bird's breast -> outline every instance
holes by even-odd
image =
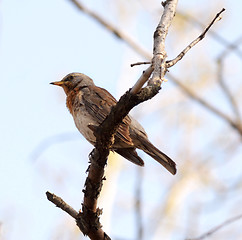
[[[74,91],[68,95],[67,98],[66,104],[69,110],[73,117],[76,126],[79,131],[90,143],[94,145],[96,141],[96,139],[94,135],[92,130],[87,126],[92,125],[97,125],[92,117],[88,112],[85,107],[82,100],[82,95],[80,91],[77,95]]]
[[[79,110],[74,112],[73,114],[73,118],[76,126],[81,134],[92,144],[94,145],[96,141],[96,139],[94,135],[92,130],[87,126],[92,125],[96,125],[93,119],[88,113],[85,109],[84,107],[80,107],[80,109]]]

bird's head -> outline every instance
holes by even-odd
[[[49,84],[58,85],[56,86],[61,86],[64,90],[67,95],[71,90],[72,90],[77,87],[83,87],[90,86],[94,85],[93,80],[84,74],[80,73],[71,73],[67,75],[60,81],[52,82]]]

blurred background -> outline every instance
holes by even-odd
[[[124,34],[128,38],[120,39],[91,16],[80,9],[76,1],[70,0],[35,1],[29,0],[1,0],[0,5],[0,75],[1,83],[0,106],[1,112],[0,141],[0,240],[23,239],[27,240],[60,239],[84,239],[72,218],[47,200],[45,194],[47,190],[60,196],[76,210],[80,210],[83,197],[82,191],[86,176],[85,172],[88,166],[88,155],[93,147],[79,134],[65,105],[65,96],[63,90],[48,83],[62,79],[69,72],[82,72],[94,79],[96,85],[105,88],[118,99],[124,92],[132,86],[147,66],[130,67],[131,63],[148,60],[152,53],[154,31],[162,13],[162,7],[159,0],[122,0],[81,1],[84,7],[99,16]],[[151,239],[189,239],[198,237],[224,222],[242,214],[242,146],[241,142],[242,60],[242,3],[238,1],[220,0],[208,1],[179,0],[177,12],[166,41],[167,59],[173,59],[192,41],[196,38],[222,8],[226,8],[221,21],[215,23],[204,39],[196,46],[176,65],[170,69],[167,83],[163,83],[161,92],[155,97],[132,110],[131,114],[142,123],[153,143],[177,162],[178,173],[174,176],[142,152],[138,152],[145,161],[145,168],[140,168],[114,154],[110,155],[106,172],[106,179],[98,207],[103,208],[101,222],[105,231],[115,240]],[[212,235],[211,240],[242,239],[241,220],[238,216],[238,220],[228,224]],[[129,39],[135,44],[130,46]]]

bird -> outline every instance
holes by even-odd
[[[79,131],[86,139],[90,143],[95,146],[96,138],[93,132],[95,128],[99,126],[110,112],[112,107],[118,102],[116,100],[106,89],[96,86],[91,78],[82,73],[73,72],[67,75],[60,81],[51,82],[50,84],[62,87],[66,95],[66,105],[73,117],[76,126]],[[114,137],[114,142],[111,149],[123,157],[135,164],[140,166],[144,166],[144,162],[138,155],[136,149],[142,150],[158,162],[172,174],[176,175],[176,163],[168,156],[153,145],[149,140],[147,134],[141,124],[131,116],[127,115],[119,126]]]

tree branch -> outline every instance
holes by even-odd
[[[105,28],[109,31],[113,33],[115,36],[121,40],[122,40],[134,50],[134,51],[147,59],[150,59],[150,53],[145,50],[136,42],[126,34],[107,21],[96,13],[92,11],[78,1],[76,0],[70,0],[76,7],[84,13],[90,16],[94,19]]]
[[[176,5],[177,7],[178,0],[170,1],[172,0],[168,0],[161,4],[164,6],[164,11],[154,34],[154,40],[153,55],[152,64],[153,62],[154,72],[152,78],[149,83],[150,84],[156,84],[160,86],[163,80],[163,78],[167,70],[166,63],[166,59],[167,55],[165,49],[165,41],[168,31],[168,30],[175,15]]]
[[[129,65],[132,67],[139,65],[147,64],[151,64],[151,62],[139,62],[135,63]]]
[[[54,194],[47,191],[46,193],[47,199],[56,205],[56,207],[58,207],[62,209],[62,210],[66,212],[75,219],[79,228],[85,236],[86,235],[88,234],[88,228],[85,221],[80,217],[81,213],[79,211],[79,213],[75,210],[69,205],[61,198]],[[89,234],[90,239],[96,239],[111,240],[109,236],[105,233],[103,231],[100,227],[96,232],[94,233],[96,234],[90,233]],[[93,217],[89,219],[90,221],[94,219],[94,221],[96,216],[91,216]],[[95,214],[101,214],[101,211],[99,211]],[[94,222],[91,224],[95,225]]]
[[[190,97],[200,104],[200,105],[204,107],[223,119],[224,120],[241,135],[242,135],[242,126],[235,121],[229,116],[218,109],[210,104],[210,103],[206,101],[200,97],[185,85],[182,83],[172,75],[169,73],[168,75],[172,80],[174,83],[178,85],[180,89],[184,92]]]
[[[199,42],[203,39],[208,31],[215,22],[220,20],[221,19],[221,15],[223,11],[225,11],[224,7],[214,18],[211,22],[199,36],[198,38],[197,38],[188,45],[175,59],[167,61],[167,63],[166,67],[168,68],[174,65],[183,58],[188,51]]]
[[[233,95],[230,91],[224,80],[223,75],[224,65],[224,61],[225,57],[229,54],[232,49],[233,51],[234,46],[238,46],[242,39],[240,36],[240,38],[230,45],[221,53],[217,59],[217,69],[218,67],[217,74],[218,84],[219,84],[227,98],[230,104],[235,115],[237,124],[241,126],[242,124],[241,115],[239,109],[239,107]]]
[[[242,52],[239,48],[239,44],[238,42],[232,43],[230,42],[225,38],[221,36],[216,32],[210,29],[209,32],[209,33],[214,39],[215,40],[225,47],[228,51],[228,49],[233,50],[234,53],[240,58],[242,58]],[[185,19],[190,21],[195,25],[197,25],[202,28],[205,28],[205,25],[197,19],[194,17],[190,15],[184,14],[186,13],[177,12],[176,15],[178,15],[181,17],[185,18]]]
[[[240,220],[242,218],[242,214],[239,215],[234,217],[227,220],[221,224],[213,228],[206,233],[202,234],[200,237],[187,239],[185,240],[202,240],[210,236],[219,230],[236,221]]]
[[[77,211],[76,211],[70,206],[61,198],[54,194],[47,191],[46,193],[47,199],[56,205],[56,207],[60,208],[74,218],[77,219],[78,213]]]
[[[151,66],[149,66],[143,73],[141,76],[132,88],[130,92],[132,93],[130,94],[135,94],[139,92],[142,87],[149,78],[151,75],[153,71],[153,67]]]
[[[160,20],[156,29],[154,33],[154,40],[153,53],[152,66],[151,66],[145,71],[141,77],[136,83],[132,89],[131,92],[133,94],[137,93],[148,79],[154,69],[153,75],[149,82],[148,81],[148,86],[156,85],[156,87],[160,88],[162,81],[164,81],[164,77],[165,75],[167,70],[166,65],[166,61],[165,40],[168,33],[168,30],[175,15],[176,5],[177,7],[178,0],[168,0],[161,4],[164,6],[164,10]]]

